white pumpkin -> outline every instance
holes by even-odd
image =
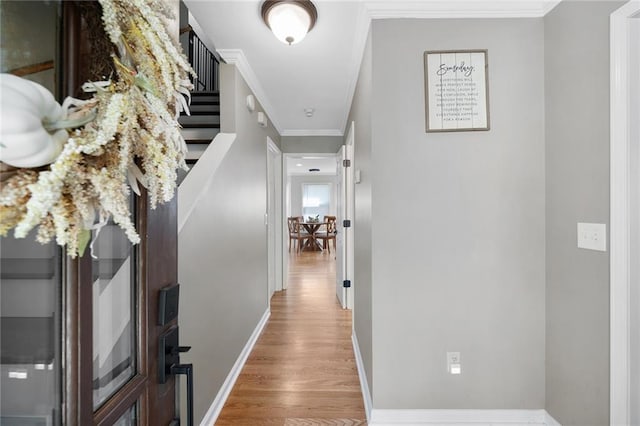
[[[64,129],[50,132],[45,129],[45,124],[50,124],[62,119],[64,114],[62,109],[53,96],[46,88],[34,82],[9,74],[0,74],[0,161],[15,167],[30,168],[43,166],[52,163],[57,158],[68,138],[68,133]]]

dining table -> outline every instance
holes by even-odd
[[[322,226],[326,226],[329,222],[322,222],[300,222],[304,229],[312,238],[307,239],[304,243],[301,250],[314,251],[323,251],[322,245],[316,240],[315,235]]]

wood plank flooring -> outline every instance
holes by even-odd
[[[330,425],[358,426],[366,425],[364,408],[351,341],[351,311],[341,309],[335,296],[335,263],[333,251],[330,255],[326,252],[306,252],[290,255],[289,289],[275,293],[271,301],[271,316],[247,361],[215,425],[262,425],[295,426]]]

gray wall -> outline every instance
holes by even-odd
[[[355,186],[354,249],[354,267],[353,290],[354,297],[353,320],[354,333],[357,338],[370,393],[373,387],[372,318],[372,220],[371,197],[372,190],[371,145],[372,122],[371,115],[372,85],[372,36],[369,32],[364,52],[347,126],[345,130],[346,135],[352,122],[354,122],[354,168],[361,171],[361,182]]]
[[[602,425],[609,423],[609,254],[576,248],[576,222],[609,223],[609,14],[623,2],[599,1],[584,2],[562,1],[545,19],[545,101],[546,123],[546,356],[546,409],[562,425]],[[580,72],[568,71],[568,64],[579,64]]]
[[[371,219],[373,402],[375,408],[544,408],[544,178],[543,19],[423,20],[374,20],[372,24],[371,148],[365,147],[365,158],[355,157],[366,165],[371,181],[371,195],[358,191],[356,202],[363,210],[371,202]],[[489,89],[491,100],[492,131],[425,134],[423,51],[468,48],[489,49]],[[463,375],[449,375],[446,370],[446,351],[461,351]],[[356,325],[361,319],[355,309]]]
[[[268,306],[267,269],[267,235],[264,220],[266,209],[266,172],[267,136],[279,144],[279,136],[270,125],[266,130],[258,126],[255,113],[251,114],[244,106],[244,100],[251,91],[233,65],[221,65],[221,99],[223,127],[229,132],[237,132],[237,137],[211,183],[179,235],[179,277],[181,285],[180,310],[181,341],[193,345],[193,349],[183,356],[185,362],[194,362],[195,375],[195,419],[198,424],[214,399],[240,353]]]
[[[282,136],[282,151],[285,153],[336,153],[344,142],[344,138],[340,136]]]

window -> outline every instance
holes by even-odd
[[[305,220],[309,217],[313,217],[318,216],[321,220],[324,215],[328,215],[330,210],[331,195],[330,184],[303,184],[302,214]]]

